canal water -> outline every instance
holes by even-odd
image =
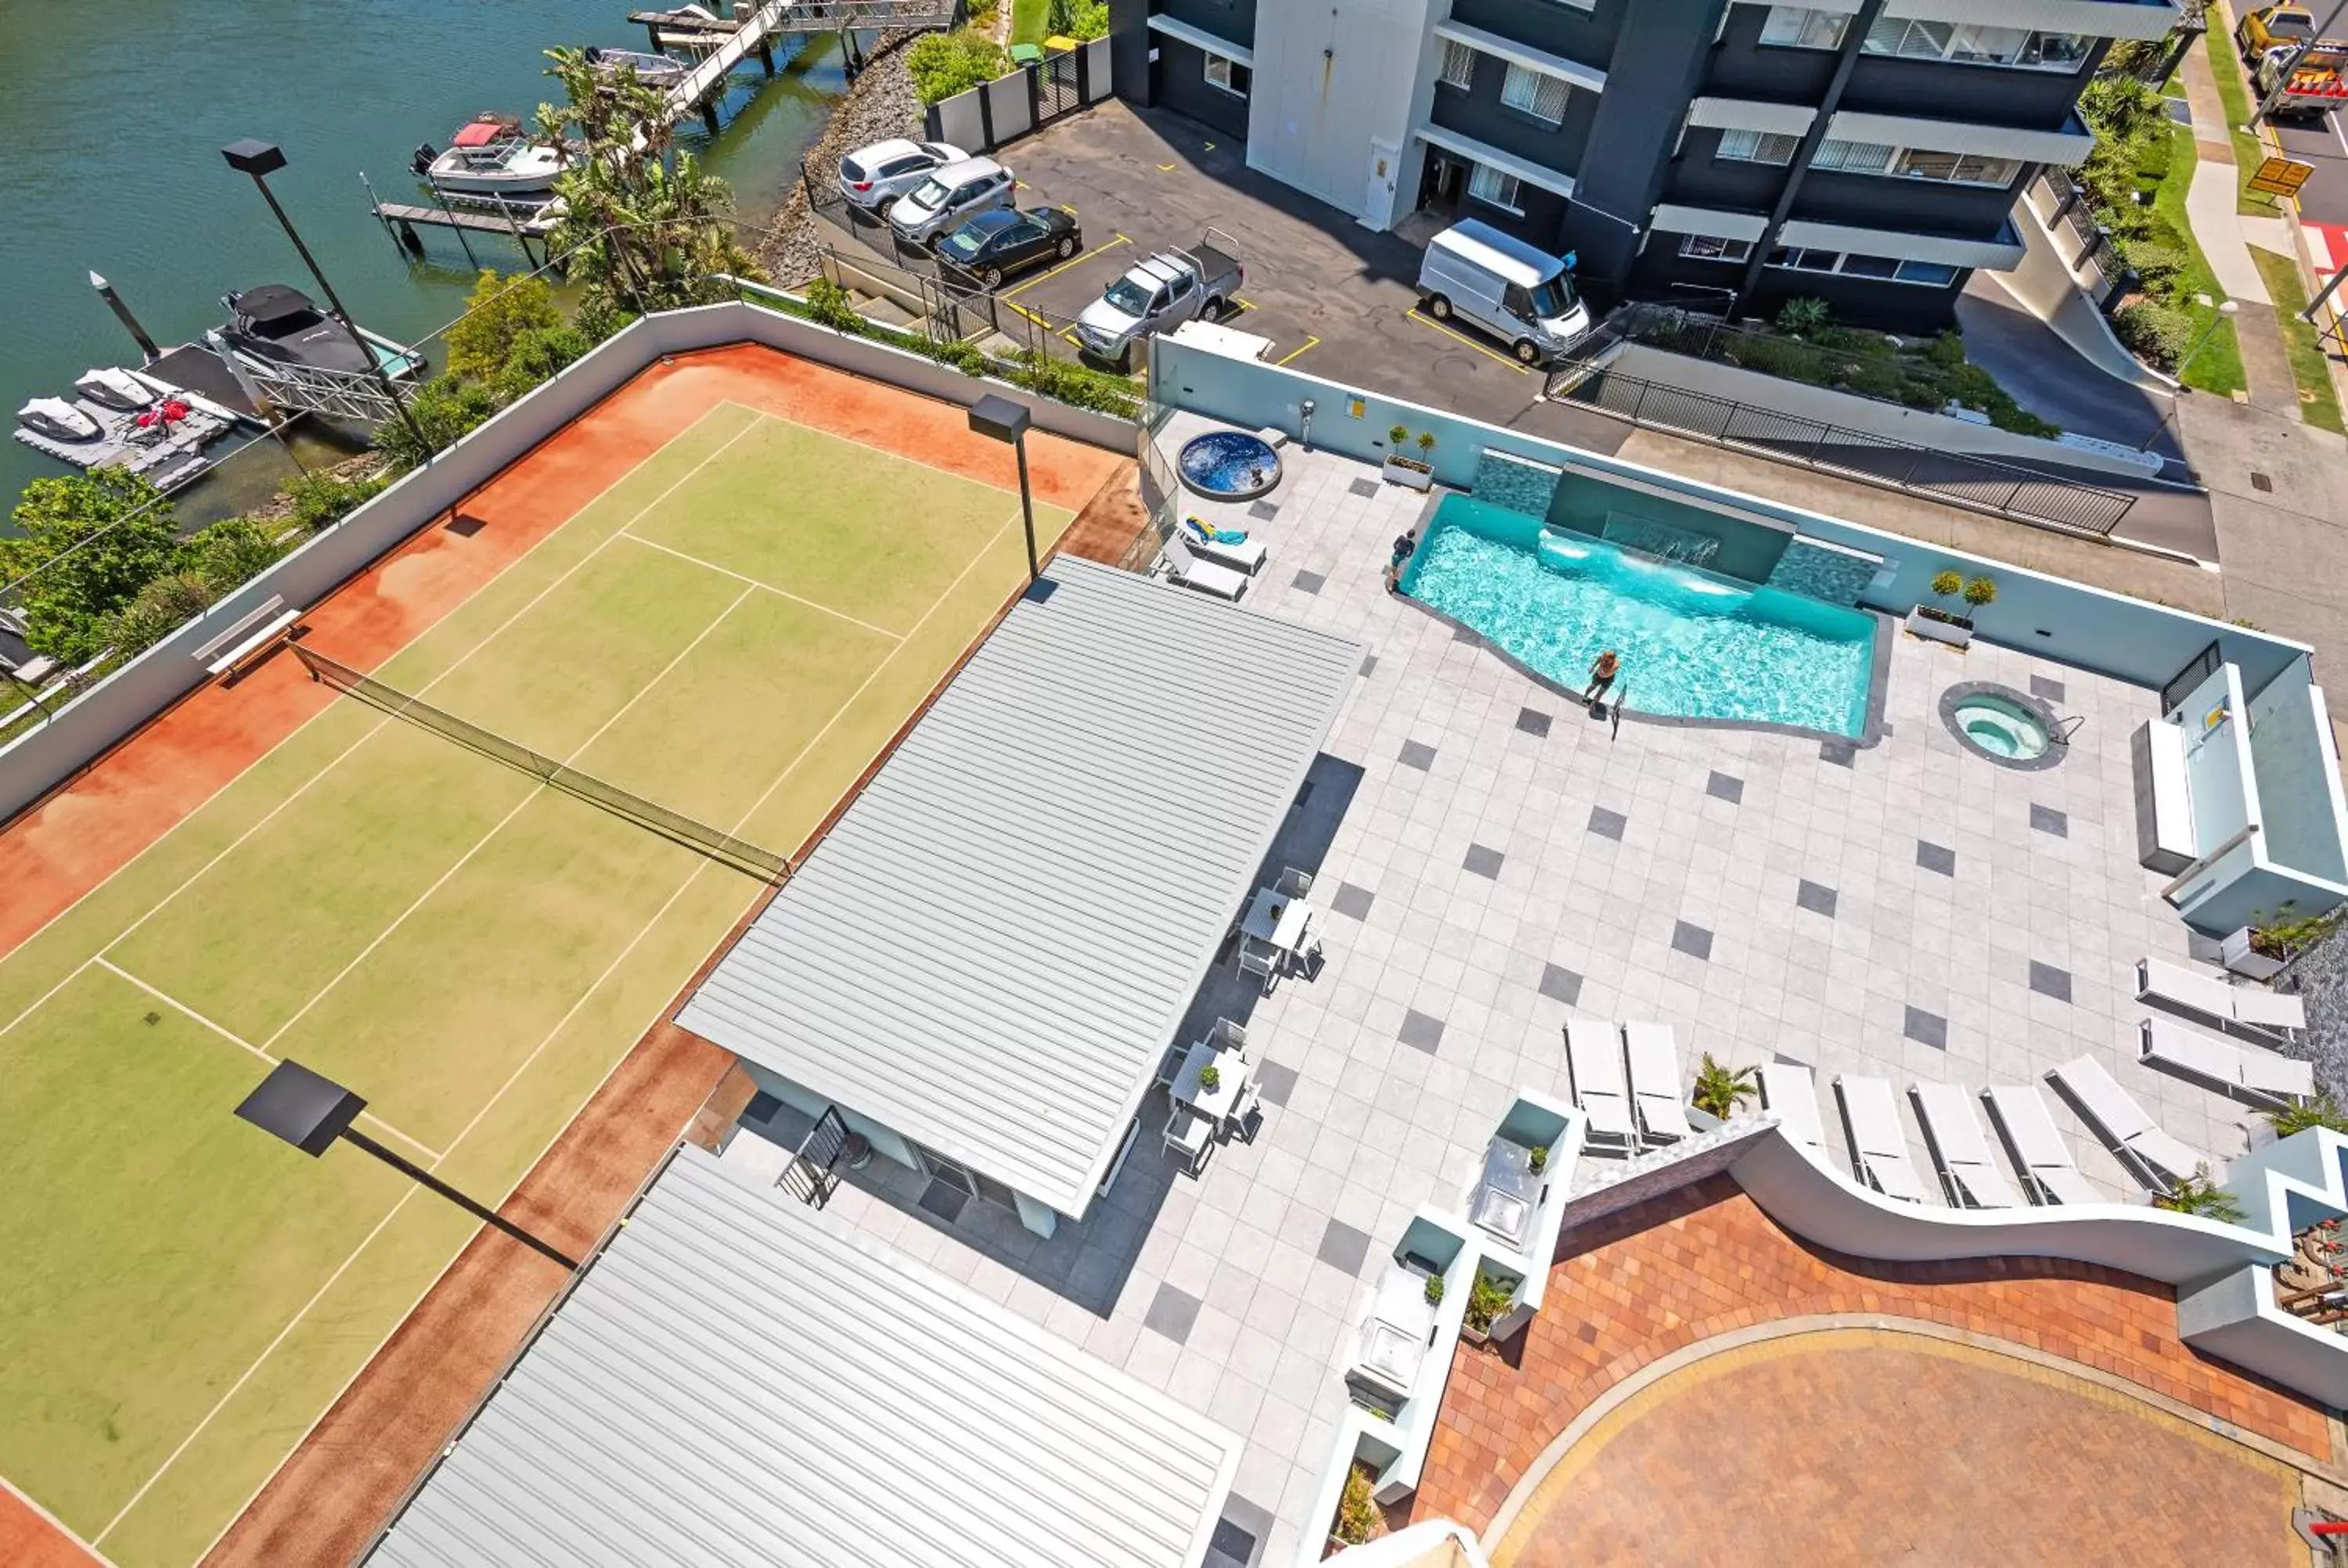
[[[404,261],[369,211],[361,171],[386,200],[424,200],[408,159],[418,142],[445,146],[457,126],[486,108],[523,114],[559,93],[541,52],[554,46],[648,46],[643,28],[626,23],[626,0],[0,0],[0,419],[35,395],[68,395],[73,378],[94,364],[136,364],[139,352],[87,282],[91,270],[104,274],[165,348],[221,322],[223,292],[276,280],[316,292],[247,178],[226,167],[218,149],[245,136],[279,143],[290,162],[270,183],[355,318],[369,328],[410,342],[459,313],[473,277],[452,234],[427,234],[427,262]],[[677,137],[732,183],[745,220],[771,218],[846,82],[837,38],[780,43],[778,80],[765,83],[754,60],[736,73],[714,145],[694,120]],[[182,514],[222,515],[266,496],[281,466],[257,453],[189,494]],[[28,478],[69,471],[12,440],[0,442],[0,517]],[[523,265],[510,241],[473,240],[478,257],[504,270]]]

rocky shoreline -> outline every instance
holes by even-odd
[[[903,52],[920,31],[901,31],[885,35],[868,55],[868,65],[833,110],[828,126],[806,156],[806,167],[825,171],[836,167],[839,156],[862,145],[891,137],[921,135],[923,111],[904,63]],[[810,210],[804,184],[795,188],[756,249],[756,258],[769,278],[778,285],[792,286],[817,273],[820,261],[819,222]]]

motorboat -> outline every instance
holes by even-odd
[[[608,84],[616,82],[623,69],[633,69],[639,82],[654,89],[666,89],[682,81],[691,69],[685,63],[665,55],[591,46],[583,50],[584,59],[599,78]]]
[[[99,441],[105,434],[102,425],[88,413],[61,397],[36,397],[17,410],[17,420],[27,429],[57,443],[80,444]]]
[[[510,115],[484,113],[459,128],[445,152],[427,143],[417,147],[411,161],[414,170],[443,194],[472,197],[533,198],[550,191],[557,179],[576,162],[572,154],[562,147],[551,145],[527,133],[520,120]]]
[[[75,390],[82,399],[115,413],[136,415],[155,403],[160,394],[135,374],[120,368],[108,367],[88,371],[77,381]]]
[[[366,373],[376,363],[369,349],[338,321],[319,309],[310,297],[288,284],[268,283],[222,298],[232,317],[221,334],[232,350],[260,359],[352,374]]]

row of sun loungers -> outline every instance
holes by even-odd
[[[1668,1025],[1637,1022],[1622,1024],[1577,1018],[1567,1024],[1567,1053],[1576,1102],[1586,1115],[1586,1139],[1631,1150],[1694,1135],[1685,1110],[1686,1093],[1674,1035]]]

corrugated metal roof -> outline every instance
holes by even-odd
[[[1085,1568],[1198,1564],[1227,1498],[1241,1440],[1209,1420],[850,1225],[729,1175],[710,1154],[685,1148],[404,1512],[370,1559],[379,1568],[493,1568],[503,1564],[983,1565],[987,1568]]]
[[[1363,650],[1353,641],[1097,564],[1064,558],[989,638],[820,845],[678,1014],[678,1022],[745,1058],[1076,1217],[1081,1215],[1356,675]]]

